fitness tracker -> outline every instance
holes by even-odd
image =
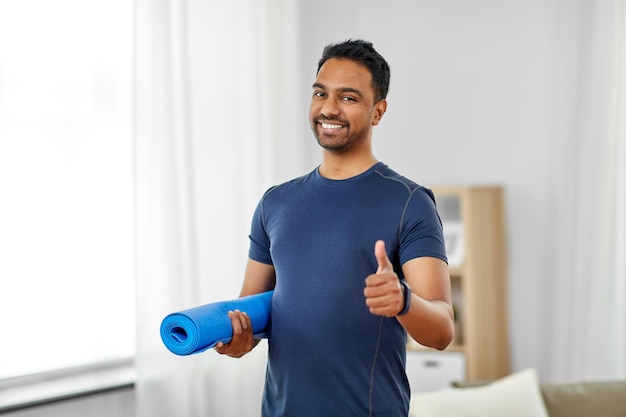
[[[400,284],[401,284],[403,288],[404,302],[404,306],[402,310],[397,315],[397,316],[401,316],[406,314],[409,310],[410,309],[412,292],[411,288],[408,283],[404,280],[400,280]]]

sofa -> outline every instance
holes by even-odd
[[[449,389],[423,393],[414,393],[411,398],[410,417],[493,417],[497,416],[518,417],[626,417],[626,380],[606,381],[591,381],[560,383],[540,383],[535,369],[528,369],[514,373],[497,381],[479,381],[457,382]]]

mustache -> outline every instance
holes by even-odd
[[[349,126],[349,122],[346,120],[340,119],[339,117],[333,116],[328,117],[328,116],[327,116],[322,115],[318,116],[313,119],[315,123],[326,122],[337,122],[337,123],[345,126]]]

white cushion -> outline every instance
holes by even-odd
[[[411,400],[409,417],[416,417],[549,417],[542,397],[536,371],[532,368],[515,373],[484,386],[468,388],[453,388],[425,393],[413,393]]]

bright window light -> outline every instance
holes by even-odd
[[[0,326],[2,333],[0,348],[0,379],[133,356],[135,351],[132,196],[132,2],[125,0],[92,1],[78,0],[0,0]]]

